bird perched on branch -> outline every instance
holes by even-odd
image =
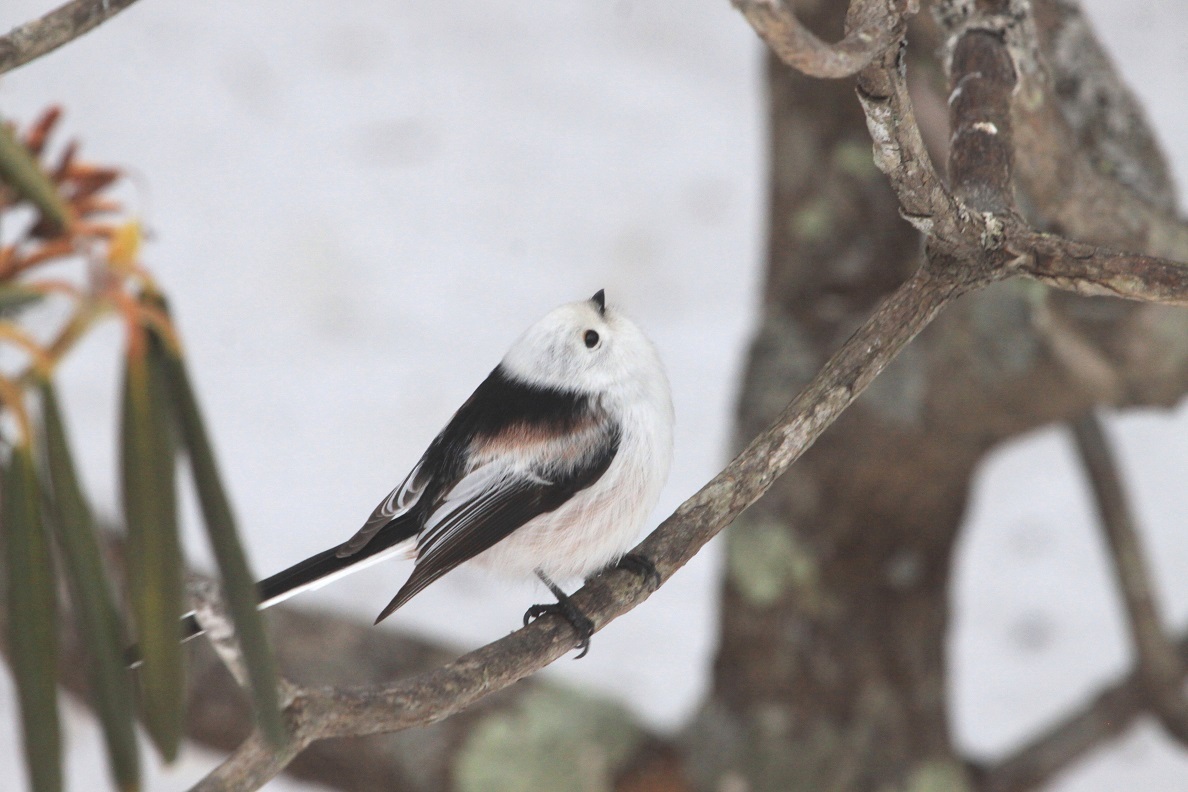
[[[354,537],[260,582],[261,609],[397,554],[416,559],[410,577],[376,619],[377,624],[434,581],[465,561],[514,575],[537,576],[559,600],[555,604],[531,606],[523,621],[553,612],[567,619],[579,634],[579,658],[586,653],[594,626],[554,581],[584,577],[622,559],[651,577],[657,573],[648,560],[625,555],[636,539],[668,475],[672,453],[673,411],[669,385],[655,348],[634,323],[608,305],[601,289],[591,299],[562,305],[528,328],[428,447],[410,473],[375,509]],[[195,636],[203,631],[191,615],[186,630]]]

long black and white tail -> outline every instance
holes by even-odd
[[[391,524],[377,534],[373,540],[353,554],[343,557],[338,556],[340,545],[323,551],[261,581],[257,585],[261,611],[302,592],[316,589],[398,554],[407,554],[411,548],[410,540],[416,534],[398,521]],[[204,633],[193,612],[183,615],[181,641],[188,641]],[[135,644],[126,652],[126,662],[129,667],[139,666],[141,661],[138,648]]]

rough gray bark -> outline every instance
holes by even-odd
[[[136,0],[73,0],[39,18],[19,26],[0,38],[0,74],[20,66],[50,52],[95,28],[132,4]]]
[[[1169,340],[1150,350],[1152,327],[1172,327],[1183,340],[1188,317],[1165,307],[1079,298],[1016,279],[971,293],[939,316],[773,488],[731,527],[713,695],[689,735],[687,756],[699,788],[709,790],[736,776],[754,791],[977,789],[995,779],[970,772],[951,746],[946,718],[945,649],[949,569],[973,471],[984,454],[1000,441],[1045,424],[1079,418],[1097,405],[1170,405],[1188,389],[1187,342]],[[1035,2],[1042,62],[1013,51],[1028,102],[1017,100],[1012,63],[996,32],[959,37],[970,19],[995,3],[940,3],[942,31],[955,74],[954,146],[964,146],[947,169],[956,194],[969,208],[999,213],[1013,209],[1010,175],[1033,223],[1097,244],[1175,256],[1188,252],[1174,215],[1166,167],[1135,103],[1109,67],[1073,3]],[[921,251],[918,233],[898,217],[901,200],[865,157],[868,126],[852,99],[853,84],[808,79],[771,57],[768,64],[772,175],[768,260],[762,327],[752,345],[735,436],[744,441],[797,389],[878,300],[916,265]],[[791,3],[801,19],[817,30],[839,30],[847,3]]]

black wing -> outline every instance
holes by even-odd
[[[340,558],[351,557],[366,547],[374,554],[373,539],[381,535],[386,547],[415,535],[439,504],[441,498],[467,475],[474,466],[472,457],[476,444],[497,443],[510,432],[540,436],[558,436],[572,433],[590,422],[594,415],[589,397],[573,391],[544,387],[523,382],[506,373],[502,366],[497,366],[455,414],[435,439],[409,475],[379,504],[359,531],[336,549]],[[396,522],[416,527],[416,531],[394,531],[387,527]]]
[[[536,516],[555,510],[579,492],[595,483],[608,469],[616,454],[620,443],[620,428],[604,419],[586,431],[571,436],[577,452],[567,458],[572,461],[559,465],[552,458],[547,463],[525,469],[494,461],[476,468],[443,497],[436,510],[430,516],[418,541],[418,558],[413,574],[375,621],[381,621],[442,575],[491,547]],[[539,443],[542,452],[551,450],[543,443]]]

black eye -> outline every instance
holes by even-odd
[[[593,330],[586,330],[584,337],[584,342],[587,348],[594,348],[599,342],[600,338],[598,333]]]

